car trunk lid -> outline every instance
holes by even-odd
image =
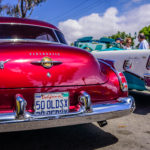
[[[54,44],[28,43],[5,43],[0,45],[0,80],[1,78],[0,88],[20,88],[45,87],[45,91],[47,87],[52,86],[56,87],[57,86],[70,86],[89,85],[104,84],[109,79],[99,70],[101,69],[99,64],[90,53],[84,51],[76,48],[70,47],[64,45]],[[50,68],[45,67],[44,65],[50,65],[43,62],[44,61],[53,61]]]

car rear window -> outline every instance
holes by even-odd
[[[40,40],[44,40],[54,42],[58,42],[58,41],[52,29],[43,27],[27,25],[8,24],[0,24],[0,39],[27,39]]]

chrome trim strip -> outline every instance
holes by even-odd
[[[39,40],[29,39],[0,39],[1,44],[2,43],[7,42],[30,42],[43,43],[51,44],[55,44],[64,45],[61,43],[55,42],[43,40]]]
[[[0,122],[11,121],[16,119],[17,117],[17,116],[16,112],[12,112],[14,113],[8,113],[0,114]]]
[[[101,62],[110,67],[114,72],[117,76],[117,78],[118,76],[119,78],[118,73],[112,66],[101,59],[99,58],[97,58],[98,62]],[[108,59],[107,58],[107,60],[108,60]]]
[[[145,73],[144,76],[145,77],[149,77],[150,79],[150,74],[149,73]]]
[[[53,32],[55,36],[59,43],[61,43],[60,40],[57,35],[54,29],[52,29]]]
[[[92,109],[93,110],[89,112],[85,110],[84,106],[80,108],[81,109],[77,112],[60,115],[39,116],[26,112],[23,119],[16,119],[16,115],[15,113],[5,114],[0,114],[0,132],[16,131],[23,130],[27,130],[45,128],[55,127],[62,126],[66,126],[71,125],[88,123],[98,121],[106,120],[124,116],[129,114],[133,112],[135,108],[135,104],[134,100],[131,96],[129,97],[120,98],[119,97],[118,102],[114,103],[106,102],[102,104],[99,104],[91,105]]]
[[[114,69],[116,68],[114,68],[109,64],[99,58],[97,58],[98,61],[103,63],[111,68],[114,73],[115,73],[118,78],[120,86],[121,88],[121,84],[122,82],[119,75],[118,76],[118,72]],[[108,59],[107,58],[107,60],[108,60]]]
[[[32,61],[31,64],[40,64],[44,63],[57,64],[62,64],[62,62],[60,61]]]
[[[9,61],[11,60],[9,59],[5,60],[7,61],[0,61],[0,69],[4,69],[4,64],[8,62]]]

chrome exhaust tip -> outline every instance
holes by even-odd
[[[97,122],[100,127],[103,127],[107,125],[108,124],[106,120],[102,120],[104,121],[99,121]]]

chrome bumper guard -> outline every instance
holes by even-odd
[[[128,97],[119,98],[117,103],[110,103],[108,102],[101,104],[92,105],[91,102],[90,97],[86,92],[82,92],[79,98],[79,99],[81,106],[80,110],[77,112],[56,115],[38,116],[30,113],[25,110],[26,106],[26,102],[22,95],[18,94],[16,96],[16,111],[12,113],[4,114],[0,114],[0,132],[18,131],[25,130],[31,130],[35,129],[46,128],[62,126],[66,126],[71,125],[88,123],[105,120],[121,117],[129,114],[133,112],[135,108],[135,103],[133,97],[130,96]]]

